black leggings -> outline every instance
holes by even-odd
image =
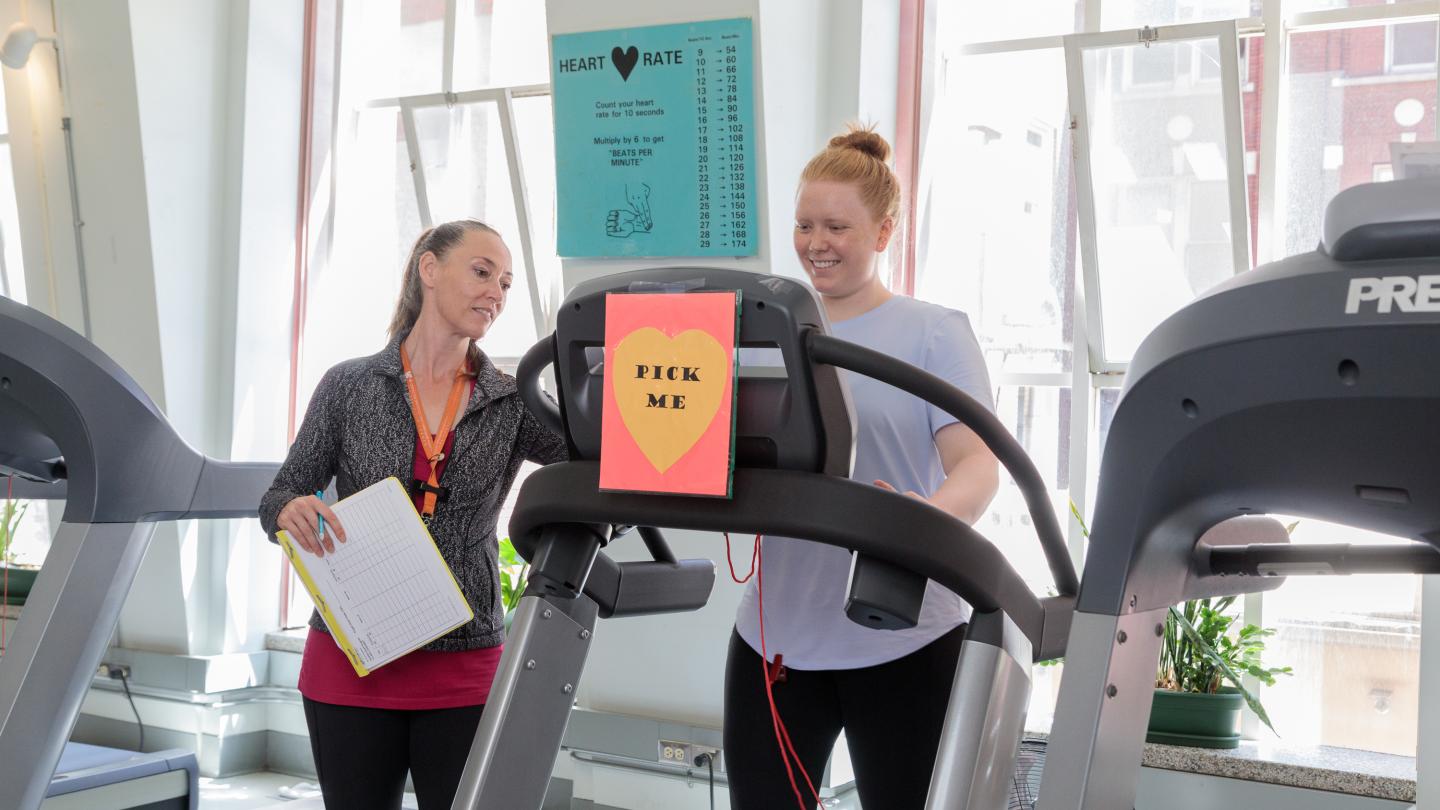
[[[916,652],[895,661],[860,669],[817,671],[786,670],[786,680],[773,685],[775,704],[795,749],[818,790],[821,775],[840,732],[844,728],[862,806],[894,810],[920,810],[924,806],[965,628],[963,624]],[[725,682],[724,749],[732,810],[785,810],[798,807],[779,752],[765,690],[761,656],[736,634],[731,635]],[[808,790],[797,769],[794,775],[803,798]]]
[[[399,710],[364,708],[321,703],[305,698],[304,707],[318,777],[327,810],[399,810],[408,771],[411,776],[421,810],[450,810],[484,705],[432,710]]]

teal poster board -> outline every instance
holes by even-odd
[[[552,77],[557,175],[558,254],[571,257],[748,256],[757,253],[759,220],[755,206],[752,24],[749,18],[558,35],[552,38]]]

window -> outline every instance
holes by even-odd
[[[1390,70],[1394,72],[1435,70],[1437,60],[1437,23],[1417,22],[1399,24],[1387,27],[1387,64]]]
[[[1071,369],[1070,319],[1073,258],[1067,251],[1073,219],[1070,195],[1069,141],[1062,53],[1054,49],[1007,54],[961,57],[950,62],[945,79],[947,91],[936,112],[936,146],[927,156],[928,193],[919,206],[922,267],[945,267],[945,271],[919,274],[917,292],[922,298],[950,302],[968,313],[993,371],[1062,373]],[[1019,109],[1010,100],[1019,95],[1033,102]],[[1005,82],[993,81],[998,74],[1008,77]]]
[[[1392,145],[1433,141],[1436,132],[1436,11],[1425,3],[1350,4],[1349,0],[1286,0],[1284,30],[1264,31],[1264,0],[1087,0],[1085,11],[1100,27],[1061,26],[1057,10],[1015,19],[1011,28],[970,18],[963,29],[936,24],[941,74],[929,103],[931,128],[921,145],[916,295],[968,312],[981,341],[997,392],[997,414],[1033,457],[1062,516],[1072,498],[1083,510],[1093,502],[1100,459],[1133,347],[1166,315],[1230,274],[1316,246],[1325,204],[1342,188],[1392,176]],[[1355,747],[1409,756],[1416,755],[1416,708],[1422,688],[1417,674],[1421,639],[1418,577],[1293,578],[1283,589],[1246,599],[1247,620],[1276,629],[1267,660],[1297,671],[1261,696],[1285,743]],[[1050,582],[1018,493],[1007,481],[977,528],[1001,547],[1037,592]],[[1229,52],[1215,36],[1139,44],[1138,27],[1237,20],[1238,47]],[[1062,666],[1036,668],[1028,726],[1048,730]],[[1394,542],[1384,538],[1306,519],[1293,531],[1294,542]],[[1088,122],[1077,120],[1066,86],[1065,45],[1094,36],[1078,61]],[[1086,217],[1095,221],[1097,269],[1091,278],[1078,261]],[[1237,79],[1240,129],[1222,129],[1227,73]],[[1091,196],[1071,169],[1074,146],[1085,145],[1095,178]],[[1263,82],[1268,44],[1287,67],[1275,88]],[[1078,525],[1070,523],[1070,547],[1083,551]],[[1276,110],[1285,111],[1272,132],[1260,124]],[[1074,310],[1081,301],[1099,304],[1094,317]],[[1235,218],[1237,195],[1243,196],[1249,218]],[[1249,263],[1233,249],[1249,241]],[[1088,127],[1088,142],[1071,127]],[[971,18],[985,13],[964,3]],[[1099,337],[1104,352],[1087,350]],[[1270,738],[1256,722],[1253,735]]]
[[[1245,220],[1231,197],[1232,185],[1243,201],[1242,177],[1230,177],[1229,163],[1241,161],[1240,125],[1226,112],[1238,99],[1239,86],[1203,80],[1203,66],[1218,62],[1223,35],[1235,46],[1233,28],[1208,24],[1170,28],[1160,40],[1144,42],[1105,34],[1070,37],[1066,50],[1075,55],[1070,66],[1082,70],[1084,107],[1076,121],[1089,151],[1080,155],[1081,177],[1091,186],[1088,194],[1082,185],[1080,199],[1093,198],[1094,268],[1085,268],[1098,282],[1097,294],[1087,300],[1095,317],[1095,339],[1106,368],[1129,361],[1141,341],[1159,322],[1209,288],[1248,267],[1248,252],[1236,248],[1249,234],[1231,225]]]
[[[1435,74],[1413,74],[1405,80],[1377,83],[1364,79],[1381,75],[1378,57],[1391,32],[1405,25],[1364,25],[1342,29],[1303,31],[1290,35],[1288,69],[1283,79],[1288,113],[1280,158],[1284,167],[1284,239],[1282,256],[1311,250],[1319,241],[1324,205],[1340,191],[1375,178],[1376,165],[1391,163],[1390,144],[1411,131],[1427,142],[1436,138],[1435,108],[1437,89]]]
[[[4,107],[3,86],[0,86],[0,295],[22,303],[27,302],[17,207],[15,194],[9,130]]]
[[[968,313],[987,359],[996,389],[996,411],[1034,459],[1042,475],[1051,484],[1057,506],[1064,507],[1069,458],[1069,372],[1072,366],[1073,254],[1067,250],[1074,221],[1070,200],[1069,140],[1064,107],[1063,59],[1057,49],[1008,54],[962,57],[950,63],[946,103],[937,113],[943,127],[963,134],[938,151],[926,169],[933,177],[921,214],[922,266],[946,269],[919,275],[919,297],[947,302]],[[1010,550],[1022,574],[1039,590],[1051,581],[1020,491],[1007,481],[988,511],[981,531]],[[1016,93],[1032,100],[1033,106],[1021,111],[1006,100]],[[992,81],[997,74],[1009,77],[1005,83]]]
[[[315,87],[307,280],[296,404],[300,414],[324,371],[342,360],[382,349],[406,261],[414,241],[426,226],[461,218],[480,219],[498,230],[511,250],[515,280],[504,312],[480,346],[498,367],[509,372],[544,330],[558,299],[559,261],[554,252],[554,171],[543,4],[517,0],[454,4],[431,0],[392,0],[338,5],[337,43],[317,43],[316,53],[333,54],[334,64],[320,66]],[[294,624],[309,612],[302,588],[291,586],[287,620]],[[403,54],[403,58],[376,59],[377,54]]]
[[[1392,575],[1357,575],[1342,577],[1295,577],[1278,590],[1263,595],[1264,624],[1278,631],[1268,645],[1274,662],[1292,666],[1295,673],[1264,694],[1264,703],[1281,737],[1288,743],[1340,746],[1408,756],[1415,756],[1419,697],[1420,633],[1420,577]],[[1295,543],[1394,543],[1398,539],[1316,521],[1300,520],[1291,536]],[[1289,525],[1293,518],[1280,518]]]

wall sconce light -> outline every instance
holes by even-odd
[[[17,22],[9,28],[0,47],[0,63],[16,70],[24,67],[34,46],[39,42],[56,43],[55,37],[41,37],[29,23]]]
[[[93,340],[82,234],[83,221],[80,215],[78,185],[76,177],[71,121],[68,110],[63,60],[60,55],[58,40],[55,36],[40,36],[33,26],[21,20],[11,25],[0,43],[0,64],[17,70],[25,67],[35,45],[40,42],[49,42],[55,48],[61,110],[61,124],[64,138],[73,220],[73,228],[84,337]]]

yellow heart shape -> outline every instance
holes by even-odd
[[[720,407],[727,380],[734,373],[723,347],[712,335],[697,329],[687,330],[672,338],[652,326],[629,333],[614,349],[612,367],[606,372],[612,376],[614,393],[622,420],[630,434],[651,464],[662,474],[687,453],[706,432]]]

